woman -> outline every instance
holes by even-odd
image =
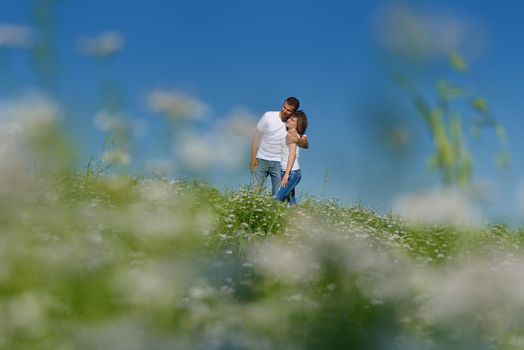
[[[276,199],[282,202],[286,199],[290,205],[296,205],[295,189],[296,185],[301,181],[301,172],[298,160],[299,154],[299,148],[296,143],[287,144],[285,137],[281,143],[282,151],[281,165],[282,177],[281,184],[275,195]],[[297,111],[286,120],[286,130],[294,130],[301,136],[306,132],[308,122],[304,111]]]

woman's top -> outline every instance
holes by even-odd
[[[280,160],[282,172],[283,171],[285,171],[287,167],[288,160],[289,154],[289,146],[286,142],[286,137],[284,137],[281,143],[281,162]],[[297,144],[296,151],[296,158],[293,165],[291,171],[300,169],[300,166],[298,161],[299,155],[299,150],[300,148]]]

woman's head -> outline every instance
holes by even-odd
[[[289,130],[296,130],[297,128],[297,122],[298,118],[293,115],[291,115],[286,121],[286,128]]]
[[[297,111],[294,113],[287,119],[286,124],[286,128],[290,130],[292,129],[296,130],[299,135],[303,135],[305,132],[307,128],[308,123],[307,118],[304,112],[302,111]]]
[[[295,112],[292,116],[292,118],[296,118],[296,128],[297,132],[299,135],[303,135],[306,131],[308,124],[308,120],[306,114],[301,110]]]

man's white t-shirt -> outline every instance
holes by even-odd
[[[262,134],[261,141],[256,156],[257,158],[272,161],[281,161],[282,151],[282,142],[285,142],[287,133],[285,124],[281,119],[279,111],[271,111],[265,113],[257,124],[257,128]]]

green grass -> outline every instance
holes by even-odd
[[[265,194],[255,194],[246,189],[222,192],[203,182],[176,180],[66,174],[58,176],[36,177],[27,176],[2,189],[0,208],[0,341],[0,349],[168,349],[175,348],[263,349],[270,348],[455,349],[520,348],[523,341],[524,282],[523,232],[510,230],[501,224],[472,229],[431,224],[413,226],[395,215],[382,215],[361,206],[348,207],[331,200],[308,198],[295,207],[287,207]]]

